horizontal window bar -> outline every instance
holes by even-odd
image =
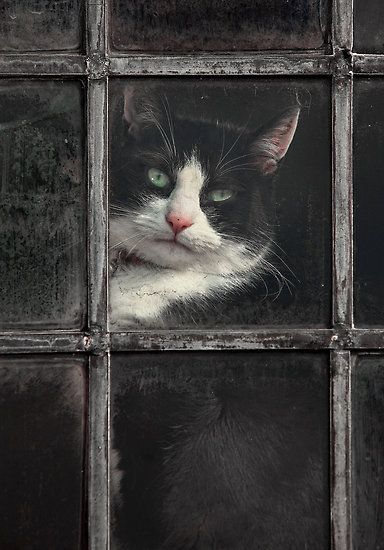
[[[198,57],[192,55],[155,55],[135,54],[127,56],[108,56],[104,59],[99,56],[88,57],[80,54],[44,53],[9,53],[0,54],[0,76],[71,76],[88,75],[97,77],[109,75],[113,76],[200,75],[250,75],[328,75],[340,70],[337,56],[309,52],[301,53],[268,53],[226,54],[203,54]],[[384,74],[384,54],[355,54],[351,55],[353,60],[353,70],[358,74]]]
[[[122,351],[203,350],[266,350],[270,349],[325,350],[384,350],[384,328],[365,329],[315,329],[297,328],[275,329],[233,330],[185,330],[139,331],[108,333],[93,332],[67,333],[62,332],[44,333],[0,333],[0,354],[31,353],[70,353],[87,352],[98,355],[109,351],[115,352]]]
[[[365,54],[353,54],[353,69],[356,74],[371,74],[384,75],[384,54],[375,55]]]
[[[325,349],[337,347],[338,335],[329,329],[292,329],[280,330],[270,329],[272,330],[226,331],[210,331],[206,330],[188,331],[162,331],[157,333],[135,332],[115,333],[111,335],[111,351],[150,350],[154,351],[165,350],[226,350],[289,349]]]
[[[88,351],[91,346],[91,340],[90,336],[84,333],[4,333],[0,335],[0,354],[19,353],[60,353],[81,352]]]
[[[331,74],[333,56],[306,53],[304,54],[292,53],[280,54],[241,54],[215,55],[207,54],[196,57],[192,55],[136,55],[121,57],[110,57],[109,74],[117,76],[128,76],[138,75],[142,76],[165,75],[210,75],[214,76],[227,75],[241,75],[245,76],[258,75],[274,75]]]
[[[81,55],[51,54],[18,54],[4,54],[0,55],[0,76],[76,76],[86,74],[87,70],[86,57]]]
[[[301,54],[295,53],[255,54],[205,54],[198,57],[191,55],[152,55],[136,54],[128,56],[109,56],[104,59],[99,55],[92,54],[88,57],[78,54],[71,55],[50,53],[32,54],[0,54],[0,76],[65,76],[88,75],[98,77],[108,75],[120,76],[185,75],[275,75],[332,74],[334,56],[315,53],[306,52]]]

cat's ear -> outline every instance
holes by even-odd
[[[271,175],[277,170],[278,164],[285,156],[294,137],[298,122],[300,111],[300,107],[293,107],[287,111],[266,129],[262,130],[251,146],[252,153],[254,154],[254,162],[264,176]]]
[[[123,93],[124,101],[123,118],[128,126],[129,132],[135,135],[138,133],[139,127],[139,123],[138,119],[137,108],[135,104],[135,90],[132,86],[128,85],[124,88],[124,95]]]
[[[161,117],[161,114],[158,108],[155,94],[142,87],[136,88],[128,84],[124,89],[124,101],[123,118],[127,125],[129,132],[135,137],[137,137],[141,130],[154,124],[157,124]]]

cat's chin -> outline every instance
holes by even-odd
[[[187,269],[196,262],[196,253],[187,246],[174,240],[160,239],[154,239],[153,241],[145,243],[145,247],[142,248],[138,247],[135,252],[141,259],[145,261],[160,267],[179,270],[182,269]]]

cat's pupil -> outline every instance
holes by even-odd
[[[163,188],[167,186],[169,183],[169,177],[163,172],[155,168],[150,168],[152,169],[149,169],[147,174],[150,181],[153,185],[159,188]]]
[[[214,202],[223,202],[229,199],[233,196],[233,191],[226,189],[220,189],[212,191],[208,194],[208,198]]]

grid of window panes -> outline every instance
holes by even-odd
[[[4,0],[0,7],[0,217],[0,374],[2,510],[1,548],[136,549],[333,549],[381,548],[384,531],[383,504],[384,333],[382,270],[383,155],[384,17],[381,0],[296,0],[283,4],[276,0],[169,2]]]

